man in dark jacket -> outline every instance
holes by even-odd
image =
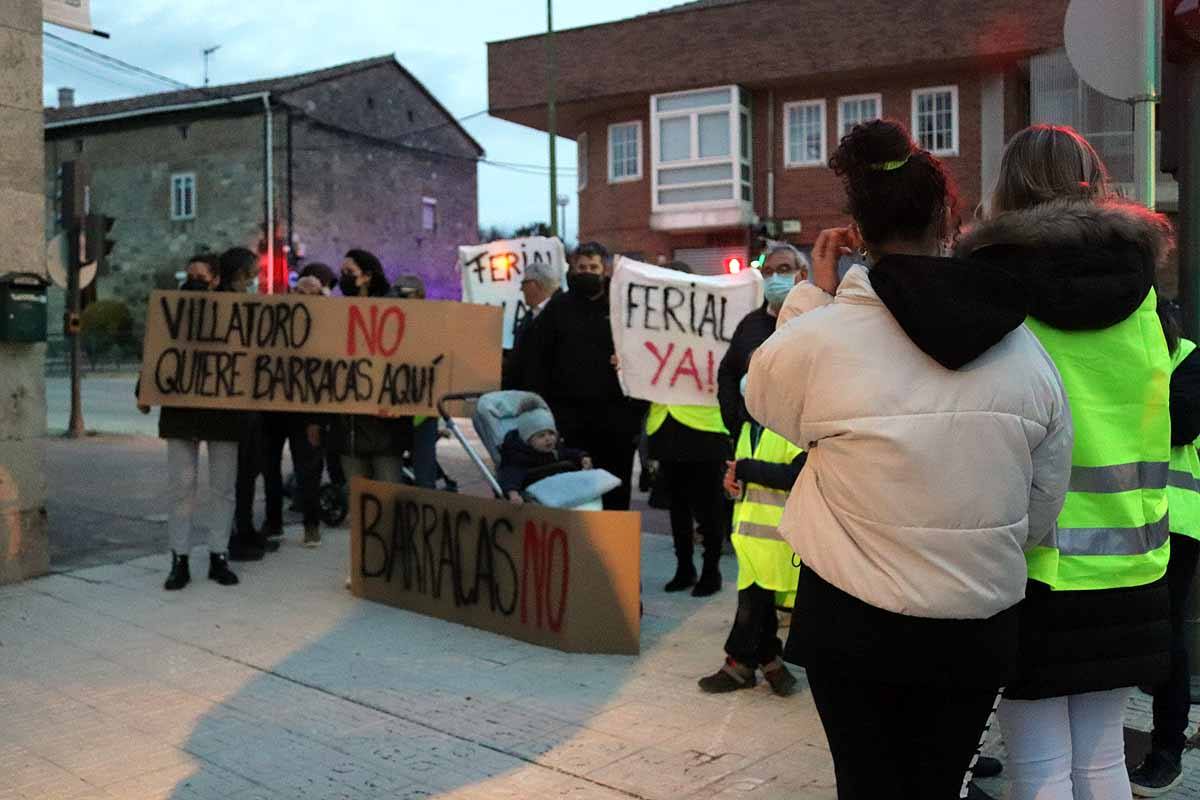
[[[539,393],[551,407],[566,444],[589,452],[597,468],[606,469],[623,483],[603,497],[605,510],[628,510],[633,458],[646,404],[623,395],[612,361],[615,353],[610,325],[607,279],[611,274],[608,252],[602,245],[593,242],[579,246],[568,274],[568,292],[553,297],[533,323],[522,343],[522,368],[518,388]]]
[[[523,344],[534,320],[539,316],[553,297],[561,293],[562,274],[560,268],[548,262],[535,262],[527,267],[521,286],[523,306],[523,314],[516,323],[512,349],[505,351],[502,369],[502,389],[516,389],[525,371],[522,360],[524,353]]]

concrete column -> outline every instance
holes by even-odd
[[[0,9],[0,145],[0,275],[12,272],[45,272],[42,77],[42,0],[3,0]],[[43,442],[46,431],[45,381],[44,376],[45,344],[0,344],[0,585],[48,572],[49,556],[45,506],[46,487]]]
[[[981,201],[986,204],[996,185],[999,176],[1001,159],[1005,142],[1004,136],[1005,128],[1005,76],[1001,71],[983,76],[981,91],[981,122],[980,126],[981,144]]]

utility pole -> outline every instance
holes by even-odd
[[[209,57],[218,50],[220,49],[221,45],[219,44],[202,50],[204,67],[203,85],[207,87],[209,84]]]
[[[547,26],[546,47],[547,77],[549,157],[549,222],[552,236],[558,236],[558,222],[556,210],[557,197],[556,150],[557,122],[556,99],[556,81],[557,77],[556,60],[556,50],[552,17],[552,0],[547,0]]]
[[[81,341],[80,337],[82,294],[80,273],[84,263],[83,223],[89,211],[90,199],[89,171],[82,161],[69,161],[62,164],[59,189],[61,200],[59,219],[66,233],[67,243],[66,269],[68,282],[67,291],[67,310],[64,316],[64,334],[69,344],[70,360],[71,402],[67,438],[81,438],[85,433],[82,411],[81,388]]]
[[[1156,152],[1155,113],[1159,99],[1161,60],[1160,44],[1161,38],[1160,0],[1140,0],[1144,22],[1141,32],[1141,45],[1144,55],[1140,65],[1141,72],[1139,94],[1133,98],[1134,114],[1134,151],[1135,155],[1134,174],[1136,200],[1150,209],[1154,209],[1156,201],[1157,161]]]

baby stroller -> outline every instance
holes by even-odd
[[[465,449],[488,483],[497,498],[503,498],[504,494],[494,472],[472,446],[447,409],[447,402],[474,403],[473,427],[495,466],[500,462],[500,446],[507,434],[517,428],[518,409],[533,403],[549,412],[549,407],[538,394],[519,391],[496,391],[488,393],[466,393],[446,395],[438,403],[438,409],[446,427]],[[528,500],[549,507],[583,510],[602,510],[601,496],[620,485],[619,479],[603,469],[579,470],[568,464],[555,464],[536,475],[523,492]]]

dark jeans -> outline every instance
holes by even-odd
[[[264,415],[263,429],[264,445],[264,485],[266,505],[266,525],[279,529],[283,522],[283,493],[282,460],[284,443],[289,446],[296,475],[299,500],[306,526],[320,524],[320,472],[322,464],[321,450],[312,446],[307,438],[307,419],[283,412],[269,412]]]
[[[1166,751],[1178,757],[1182,753],[1186,739],[1185,733],[1190,705],[1190,672],[1186,640],[1185,618],[1188,598],[1200,553],[1200,542],[1188,536],[1172,533],[1170,537],[1171,554],[1167,572],[1168,589],[1170,600],[1171,647],[1171,666],[1167,680],[1154,688],[1152,741],[1154,749]]]
[[[838,800],[958,800],[971,764],[997,701],[997,690],[987,690],[886,684],[859,679],[833,667],[807,667],[808,682],[829,743],[835,770]],[[888,665],[879,663],[878,670],[885,671]]]
[[[253,542],[258,536],[254,524],[254,505],[256,482],[263,466],[263,437],[261,415],[257,413],[245,413],[238,446],[238,461],[235,491],[234,536]]]
[[[754,668],[768,664],[781,655],[782,644],[778,637],[778,621],[775,608],[775,592],[753,584],[738,592],[738,606],[734,622],[725,645],[725,651],[730,658],[744,666]]]
[[[724,531],[721,521],[723,505],[722,479],[725,465],[715,461],[663,461],[660,465],[670,498],[670,520],[676,556],[680,563],[691,562],[694,549],[694,530],[699,529],[704,549],[704,562],[715,564],[720,558]]]
[[[596,468],[606,470],[622,481],[621,485],[604,495],[602,499],[604,510],[630,510],[631,485],[634,457],[636,450],[636,433],[626,433],[594,429],[583,426],[569,430],[564,426],[560,432],[568,445],[586,452],[591,458]]]

